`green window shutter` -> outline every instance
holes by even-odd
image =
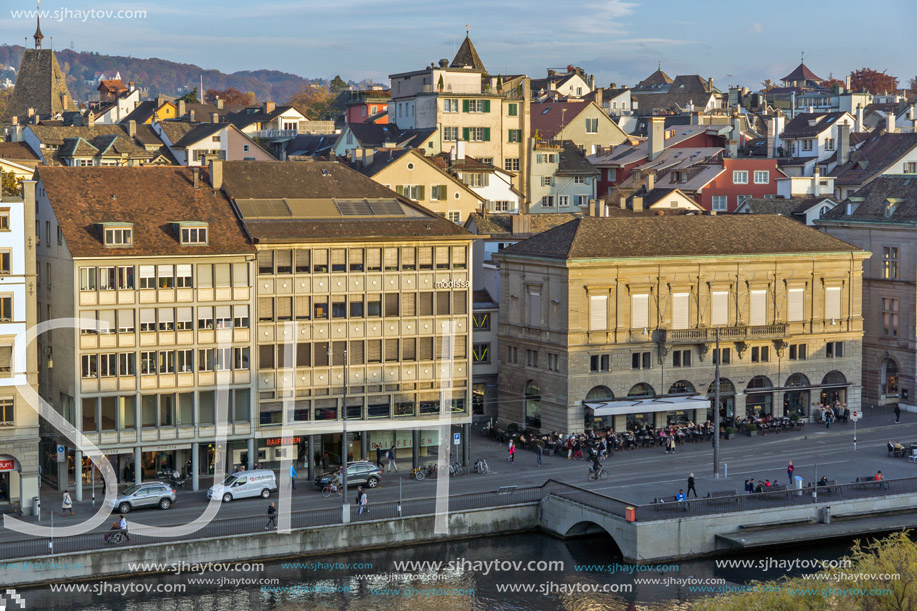
[[[404,196],[404,187],[401,185],[396,185],[395,190],[398,195],[400,195]]]
[[[485,127],[484,129],[483,127],[483,136],[482,140],[485,141],[490,141],[490,129],[489,127]]]
[[[517,116],[518,114],[518,108],[517,104],[513,103],[508,105],[508,116]]]
[[[490,112],[490,107],[491,101],[489,100],[483,100],[484,109],[483,112],[488,113]]]
[[[416,198],[419,202],[425,200],[424,194],[425,188],[422,184],[417,187],[417,193],[418,197]]]
[[[463,99],[462,102],[462,109],[464,113],[468,113],[469,111],[469,100],[467,99]]]
[[[465,127],[466,128],[462,128],[463,140],[467,142],[468,140],[469,142],[469,128]],[[467,102],[467,101],[468,100],[464,101]]]

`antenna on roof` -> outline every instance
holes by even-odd
[[[804,63],[804,58],[805,50],[801,51],[801,63]]]

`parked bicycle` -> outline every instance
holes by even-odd
[[[450,463],[450,476],[458,476],[465,475],[467,471],[461,463],[454,461]]]
[[[421,466],[413,469],[410,475],[411,478],[419,481],[424,479],[429,476],[432,477],[437,475],[437,468],[435,463],[428,463],[427,465]]]
[[[472,469],[474,473],[482,474],[486,474],[490,472],[489,466],[485,458],[479,458],[475,463]]]

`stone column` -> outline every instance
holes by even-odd
[[[464,466],[466,467],[470,466],[471,462],[470,457],[470,423],[462,424],[463,444],[463,452]]]
[[[315,461],[314,457],[315,447],[315,435],[309,435],[307,438],[307,456],[308,478],[310,482],[314,480],[315,474]]]
[[[82,462],[83,454],[81,450],[74,450],[75,471],[74,476],[74,485],[75,483],[74,493],[75,501],[82,502]]]
[[[142,454],[141,447],[134,447],[134,484],[140,485],[142,479]]]
[[[192,472],[192,491],[199,491],[199,453],[200,445],[198,442],[194,442],[191,449],[192,457],[191,455],[192,464],[191,468]]]
[[[368,446],[368,432],[363,430],[360,434],[360,446],[361,460],[367,460],[369,451]]]
[[[412,431],[412,467],[416,469],[419,465],[420,437],[420,431],[416,429]]]
[[[247,440],[248,444],[248,453],[247,470],[251,470],[254,468],[256,447],[254,438],[250,438]]]

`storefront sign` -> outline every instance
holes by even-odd
[[[391,448],[393,441],[396,449],[407,448],[413,448],[413,431],[409,430],[398,430],[396,431],[378,431],[370,432],[369,443],[370,450],[374,451],[378,448],[385,450]],[[420,447],[439,446],[439,430],[422,430],[420,433]]]
[[[435,288],[440,289],[456,289],[469,288],[469,282],[466,280],[442,280],[435,282]]]
[[[270,447],[275,446],[293,445],[297,445],[302,442],[302,437],[297,436],[295,437],[271,438],[266,439],[265,442],[266,446]]]
[[[15,471],[15,461],[11,459],[0,459],[0,472]]]
[[[189,442],[189,444],[175,444],[158,446],[150,447],[143,447],[141,452],[160,452],[178,450],[190,450],[192,446]]]

